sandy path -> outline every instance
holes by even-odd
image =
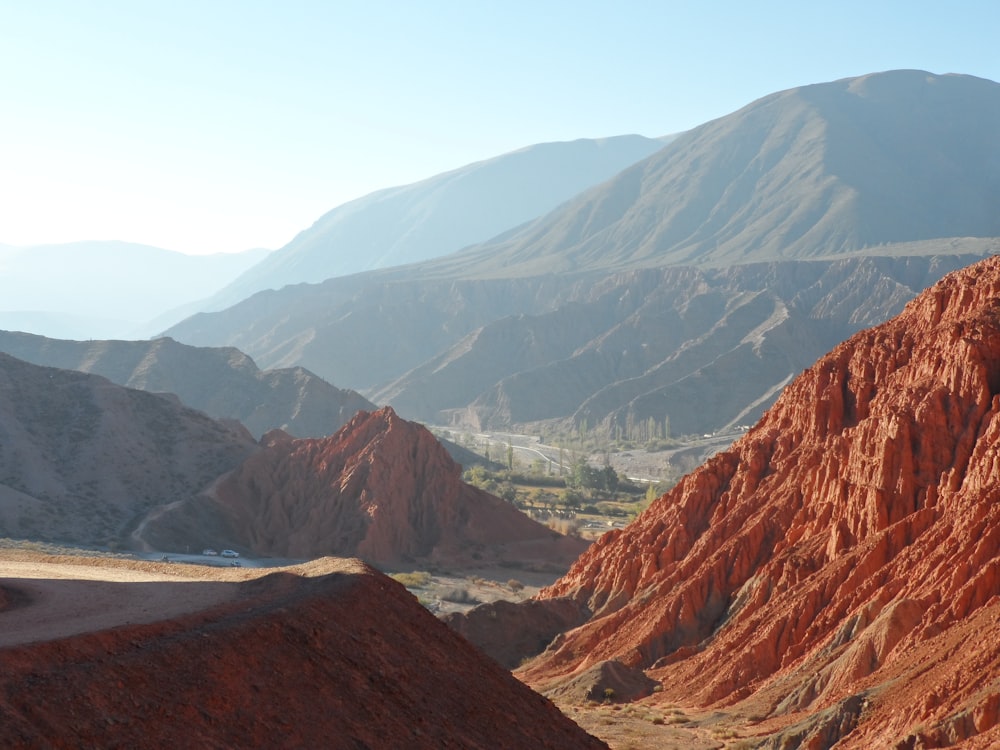
[[[138,563],[114,564],[96,560],[89,564],[0,559],[0,587],[6,590],[12,606],[0,610],[0,648],[24,643],[48,640],[128,624],[155,622],[203,609],[234,599],[240,589],[234,582],[254,576],[242,571],[219,570],[206,573],[206,569],[173,566],[169,573],[156,570],[165,566]]]

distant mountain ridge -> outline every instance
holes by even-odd
[[[211,417],[238,420],[258,438],[266,432],[278,428],[298,437],[320,437],[334,433],[359,411],[374,409],[373,405],[356,392],[336,388],[302,367],[261,371],[249,357],[233,348],[201,348],[188,346],[167,338],[144,341],[65,341],[16,332],[0,331],[0,351],[34,364],[101,375],[122,386],[158,393],[175,393],[185,405],[202,410]]]
[[[653,266],[669,264],[723,266],[760,261],[833,257],[857,253],[876,253],[879,245],[958,237],[1000,237],[1000,147],[994,134],[1000,130],[1000,83],[965,75],[936,75],[921,71],[900,70],[805,86],[769,95],[738,111],[683,133],[668,148],[647,158],[514,233],[438,263],[436,274],[516,275]]]
[[[672,138],[653,139],[634,134],[613,137],[538,144],[450,171],[409,185],[384,189],[332,209],[287,244],[244,273],[210,301],[209,310],[231,305],[257,292],[303,282],[317,283],[326,279],[376,269],[425,261],[491,238],[538,217],[579,193],[617,174],[621,170],[665,146]]]

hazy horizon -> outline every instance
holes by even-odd
[[[43,5],[0,2],[0,59],[10,74],[0,84],[5,104],[1,243],[18,247],[89,240],[117,240],[194,254],[281,247],[330,209],[379,189],[403,185],[537,143],[632,134],[656,137],[687,130],[777,90],[896,68],[912,68],[1000,79],[992,38],[1000,10],[989,2],[966,2],[947,14],[927,3],[840,4],[812,7],[776,2],[728,9],[561,2],[494,7],[448,2],[418,4],[304,2],[286,6],[229,1],[156,5],[113,0],[87,6],[56,0]]]

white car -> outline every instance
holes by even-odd
[[[209,548],[206,549],[201,553],[205,556],[216,556],[219,554],[216,550]]]
[[[221,556],[229,558],[239,558],[239,553],[233,550],[226,549],[221,552]]]

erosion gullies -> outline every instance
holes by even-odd
[[[606,747],[427,612],[401,585],[355,561],[325,559],[242,583],[188,582],[185,586],[239,586],[232,603],[162,622],[134,625],[3,649],[0,679],[0,743],[5,747],[207,747],[442,748],[531,747],[561,749]]]
[[[950,275],[915,299],[894,320],[852,336],[796,379],[748,435],[686,477],[627,528],[602,536],[542,598],[572,597],[595,614],[524,669],[522,676],[533,686],[551,685],[603,660],[616,659],[662,680],[664,699],[696,701],[703,706],[753,702],[771,718],[805,711],[816,720],[803,729],[803,737],[833,732],[816,716],[853,696],[864,696],[865,709],[852,719],[829,719],[852,737],[904,739],[918,718],[928,741],[994,731],[1000,661],[1000,635],[995,616],[1000,607],[1000,493],[995,480],[1000,470],[1000,258],[991,258]],[[910,679],[930,696],[920,707],[899,711],[902,693],[888,686]],[[955,651],[967,655],[952,661],[942,656]],[[978,664],[970,675],[965,660]]]
[[[945,274],[982,258],[976,255],[871,257],[826,261],[793,261],[753,264],[723,269],[672,267],[615,273],[553,296],[554,310],[503,318],[485,326],[372,396],[378,402],[390,403],[403,415],[467,429],[531,429],[538,421],[553,420],[567,427],[601,426],[611,434],[628,434],[630,427],[653,418],[661,431],[666,423],[672,435],[701,434],[755,421],[774,400],[774,390],[856,331],[898,313],[907,301]]]
[[[382,565],[422,559],[473,564],[502,560],[536,561],[566,566],[587,546],[582,540],[563,536],[528,518],[512,505],[461,481],[461,468],[426,428],[399,418],[389,406],[373,412],[360,412],[333,436],[320,439],[292,439],[278,433],[265,436],[265,447],[217,483],[211,493],[167,511],[148,527],[148,536],[161,539],[173,528],[193,529],[189,520],[199,514],[224,519],[233,545],[260,555],[306,559],[323,555],[356,556]]]

